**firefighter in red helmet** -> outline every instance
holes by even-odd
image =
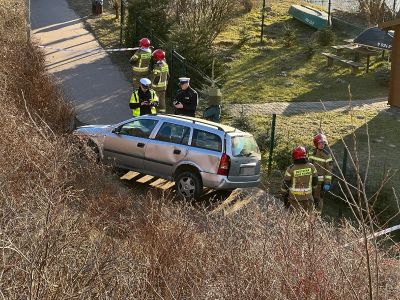
[[[313,141],[314,147],[309,153],[309,158],[310,162],[314,164],[317,170],[318,176],[318,184],[315,191],[314,196],[314,202],[315,206],[318,210],[322,211],[323,203],[323,194],[329,191],[331,187],[332,175],[333,162],[332,157],[330,153],[327,148],[327,139],[325,135],[321,133],[319,133],[314,136]]]
[[[150,41],[148,38],[143,38],[139,40],[139,47],[132,56],[129,61],[132,67],[133,77],[133,88],[138,89],[140,84],[139,83],[140,78],[144,78],[148,77],[150,69],[151,56]]]
[[[313,208],[313,191],[318,182],[317,171],[315,167],[312,163],[308,162],[306,149],[302,146],[298,146],[293,149],[292,154],[293,164],[288,167],[285,173],[281,190],[285,206],[286,207],[291,207],[296,210],[308,212],[311,212]]]
[[[169,68],[167,63],[165,59],[165,52],[160,49],[156,49],[152,55],[155,63],[154,64],[151,73],[152,88],[156,91],[159,98],[159,106],[158,111],[165,113],[166,107],[165,103],[165,99],[167,87],[169,76]]]

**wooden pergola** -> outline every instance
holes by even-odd
[[[396,19],[379,24],[379,28],[386,31],[394,30],[394,37],[392,45],[391,62],[391,75],[389,95],[389,99],[388,104],[396,107],[400,107],[400,19]]]

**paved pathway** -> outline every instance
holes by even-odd
[[[249,104],[245,105],[239,104],[233,104],[229,105],[228,109],[231,114],[236,114],[242,110],[247,114],[253,115],[268,114],[277,113],[275,114],[288,115],[299,114],[309,112],[338,111],[344,111],[350,109],[349,101],[327,101],[322,103],[320,102],[280,102],[257,104]],[[351,105],[353,109],[383,109],[387,108],[387,98],[377,98],[379,99],[361,100],[356,100],[352,101]]]
[[[132,116],[128,104],[131,92],[131,85],[117,66],[113,65],[107,54],[103,52],[99,53],[64,52],[46,49],[46,65],[49,72],[54,75],[63,86],[65,92],[76,106],[77,116],[79,120],[85,123],[98,124],[115,123]],[[66,0],[36,0],[31,2],[31,17],[33,37],[42,45],[57,48],[64,48],[72,50],[83,50],[100,48],[99,44],[91,33],[85,29],[81,19],[69,8]],[[91,1],[87,1],[89,6]]]

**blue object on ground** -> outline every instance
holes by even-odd
[[[378,28],[379,27],[373,27],[367,29],[360,34],[354,39],[353,43],[369,46],[386,50],[391,50],[394,33],[392,32],[387,32]]]

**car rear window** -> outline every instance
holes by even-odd
[[[245,156],[250,156],[254,154],[258,154],[261,152],[260,151],[256,142],[253,136],[236,136],[232,138],[232,155],[236,157]]]
[[[204,131],[195,129],[194,128],[192,141],[191,145],[195,147],[201,148],[209,150],[217,151],[221,152],[222,150],[222,143],[221,139],[218,135]]]

